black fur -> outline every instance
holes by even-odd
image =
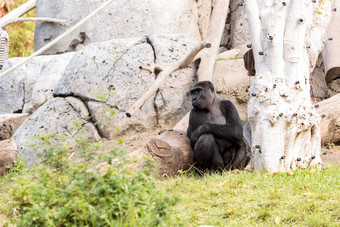
[[[189,124],[187,135],[191,141],[191,145],[194,151],[194,160],[198,168],[204,170],[222,171],[223,170],[242,169],[247,165],[250,159],[249,146],[243,136],[243,127],[238,113],[234,105],[228,100],[222,100],[216,95],[214,85],[209,81],[202,81],[195,84],[191,91],[192,102],[193,108],[190,113]]]

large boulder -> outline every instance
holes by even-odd
[[[5,115],[0,115],[0,140],[10,139],[16,130],[28,116],[27,114],[3,114]]]
[[[76,145],[76,140],[83,136],[88,136],[91,140],[96,141],[100,140],[100,137],[94,125],[91,121],[89,113],[85,105],[78,99],[71,97],[65,98],[55,98],[51,99],[42,106],[36,111],[18,128],[13,137],[17,145],[18,151],[26,165],[30,167],[35,164],[39,163],[41,159],[40,155],[43,155],[43,152],[48,149],[42,139],[38,139],[41,135],[47,135],[51,143],[57,143],[59,142],[63,144]],[[60,140],[64,135],[67,138],[69,138],[65,141]]]
[[[239,53],[240,50],[234,49],[221,53],[218,57],[219,61],[216,61],[213,74],[213,81],[216,87],[216,91],[222,98],[230,100],[234,104],[238,111],[241,119],[244,123],[247,118],[247,104],[249,99],[249,95],[246,89],[250,86],[252,78],[248,76],[248,72],[244,67],[244,63],[242,59],[235,58]]]
[[[54,88],[55,88],[59,80],[62,76],[66,67],[73,56],[75,52],[70,52],[72,53],[67,53],[54,56],[51,60],[42,65],[41,70],[31,92],[31,96],[26,98],[23,110],[24,113],[31,113],[35,111],[39,107],[53,97]]]
[[[66,69],[64,75],[58,84],[54,92],[54,96],[72,96],[80,98],[88,107],[90,112],[95,120],[99,123],[98,128],[104,137],[110,137],[112,132],[103,126],[105,120],[111,121],[109,116],[103,116],[107,113],[111,112],[106,110],[110,108],[115,111],[114,121],[110,122],[121,128],[126,129],[130,127],[134,129],[149,128],[164,124],[171,125],[175,124],[191,107],[188,91],[192,85],[196,80],[195,75],[197,66],[193,63],[188,67],[177,71],[171,74],[163,83],[156,95],[148,100],[146,104],[131,118],[126,118],[126,112],[130,106],[132,106],[154,82],[158,72],[151,72],[140,68],[140,66],[150,66],[156,64],[166,67],[168,65],[179,60],[196,45],[199,44],[194,39],[184,35],[155,35],[150,37],[140,38],[119,39],[98,43],[90,44],[76,54],[72,59]]]
[[[61,77],[65,68],[70,60],[74,53],[65,53],[67,54],[40,56],[35,57],[22,66],[1,78],[0,79],[0,114],[25,113],[32,112],[51,98],[55,87],[58,81]],[[4,64],[3,71],[8,69],[20,62],[25,60],[25,58],[11,58]]]
[[[52,47],[45,51],[45,55],[77,50],[90,43],[110,40],[119,38],[136,37],[140,37],[153,34],[186,34],[200,41],[201,37],[198,24],[196,4],[191,0],[128,0],[117,0],[112,3],[106,8]],[[37,0],[37,17],[47,17],[65,19],[72,25],[77,23],[103,4],[103,0],[71,0],[66,3],[62,0]],[[69,28],[51,23],[37,23],[35,30],[35,49],[39,49],[58,36],[65,32]]]
[[[24,105],[31,96],[33,87],[38,77],[42,67],[46,62],[51,60],[54,56],[38,56],[23,65],[14,71],[0,78],[0,114],[21,113],[23,109]],[[10,58],[4,65],[2,70],[5,71],[20,62],[26,59],[24,58]]]

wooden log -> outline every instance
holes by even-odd
[[[322,118],[320,128],[321,126],[321,143],[324,145],[328,143],[335,143],[340,142],[340,94],[338,94],[317,104],[316,103],[315,107]]]
[[[223,33],[228,12],[229,4],[229,0],[215,0],[213,10],[210,21],[208,29],[208,35],[205,40],[209,40],[211,43],[211,48],[203,51],[200,55],[201,60],[199,68],[197,72],[198,80],[201,81],[208,80],[212,81],[212,75],[217,56],[220,45],[221,40]]]
[[[189,53],[181,60],[169,66],[164,69],[159,73],[157,78],[151,87],[144,93],[142,97],[135,102],[129,109],[126,114],[127,117],[131,117],[137,110],[143,106],[146,102],[157,90],[166,77],[170,75],[173,72],[180,69],[187,67],[193,60],[199,51],[200,51],[205,48],[210,48],[211,44],[208,42],[203,41],[205,42],[202,42],[198,45]],[[157,66],[158,69],[161,69],[161,67]],[[144,69],[143,65],[141,68]]]
[[[193,163],[193,151],[190,145],[190,141],[187,137],[185,133],[180,132],[176,131],[169,131],[167,130],[162,133],[156,138],[150,139],[144,147],[134,152],[130,153],[130,156],[135,157],[139,160],[141,160],[145,157],[150,157],[156,161],[156,167],[158,170],[157,176],[174,176],[179,174],[179,171],[184,171],[190,168]]]
[[[322,52],[323,63],[324,63],[326,77],[325,78],[327,85],[332,91],[340,92],[340,47],[340,0],[333,1],[333,6],[332,17],[328,27],[327,34],[327,39],[324,48]]]
[[[23,15],[36,7],[36,0],[29,0],[29,1],[18,7],[12,11],[10,12],[0,19],[0,26],[3,27],[2,24],[7,22],[7,21],[21,17]]]

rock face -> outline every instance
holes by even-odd
[[[40,56],[33,59],[16,70],[8,74],[0,79],[0,114],[21,113],[24,105],[31,96],[33,87],[38,77],[41,70],[42,65],[53,58],[53,56]],[[24,58],[12,58],[3,65],[3,71],[24,60]]]
[[[17,154],[16,145],[13,139],[8,139],[6,140],[0,141],[0,176],[3,176],[6,172],[8,169],[8,167],[12,165],[15,160],[17,160]]]
[[[141,69],[140,66],[149,66],[156,64],[164,67],[180,59],[199,43],[188,36],[180,35],[156,35],[143,38],[118,39],[99,43],[90,44],[73,56],[66,68],[54,91],[54,97],[37,109],[17,130],[13,137],[17,143],[18,152],[29,167],[40,162],[40,154],[47,149],[42,147],[42,139],[35,138],[47,133],[50,138],[66,134],[71,136],[70,140],[62,143],[75,144],[75,136],[90,135],[93,140],[98,140],[102,137],[112,137],[116,127],[123,129],[131,128],[135,130],[155,127],[162,124],[174,124],[191,109],[189,90],[196,81],[195,74],[198,66],[194,63],[186,68],[176,71],[167,78],[159,89],[156,95],[152,98],[131,118],[126,118],[126,111],[149,87],[155,80],[158,73]],[[84,129],[80,130],[76,125],[81,125]],[[49,67],[45,67],[43,71]]]
[[[64,70],[74,53],[67,53],[67,54],[43,56],[39,56],[34,58],[27,63],[10,73],[0,79],[0,114],[25,113],[32,112],[51,98],[55,87],[58,81],[62,75]],[[6,70],[16,64],[26,59],[24,58],[10,58],[5,64],[3,70]]]
[[[50,100],[36,111],[18,128],[13,137],[17,145],[19,155],[22,154],[22,160],[30,167],[36,163],[40,163],[40,154],[47,149],[44,145],[45,145],[41,139],[33,137],[38,137],[44,134],[49,136],[51,142],[58,142],[64,144],[76,144],[75,140],[81,136],[89,136],[93,141],[97,141],[101,138],[92,122],[90,122],[90,115],[85,105],[78,99],[71,97],[66,98],[55,98]],[[60,138],[53,138],[56,136],[65,136],[66,134],[69,139],[61,142]]]
[[[167,0],[117,0],[112,3],[106,8],[68,36],[45,52],[45,54],[52,54],[78,50],[85,45],[90,43],[110,40],[119,38],[136,37],[140,37],[153,34],[186,34],[200,41],[201,39],[197,18],[198,17],[195,1],[189,0],[175,0],[171,1]],[[72,0],[67,2],[60,0],[48,1],[50,0],[37,0],[37,17],[47,17],[65,19],[73,25],[88,15],[104,3],[102,0]],[[35,50],[39,49],[46,44],[67,30],[69,28],[51,23],[37,23],[35,30]]]
[[[192,64],[188,67],[175,72],[170,77],[166,79],[154,98],[151,98],[132,118],[128,118],[124,115],[128,109],[149,87],[154,81],[158,72],[151,72],[140,69],[140,66],[149,66],[153,64],[157,64],[164,67],[169,64],[178,60],[198,43],[188,36],[180,35],[156,35],[145,38],[138,38],[120,39],[98,43],[88,45],[74,56],[65,71],[64,75],[58,84],[53,95],[62,97],[69,96],[78,97],[85,102],[94,118],[101,124],[111,116],[105,116],[104,109],[110,108],[115,111],[114,118],[117,120],[110,122],[118,127],[128,129],[131,125],[134,129],[155,127],[159,124],[175,124],[191,107],[188,91],[195,81],[196,64]],[[102,136],[110,137],[111,132],[104,129],[102,125],[98,127]]]
[[[22,123],[27,117],[27,114],[7,114],[3,115],[0,115],[0,141],[3,140],[11,138],[14,133],[16,130]]]
[[[42,65],[41,70],[35,83],[32,92],[31,96],[26,98],[23,110],[24,113],[31,113],[35,111],[39,107],[53,97],[54,88],[55,88],[59,80],[62,76],[65,69],[75,52],[71,53],[67,53],[59,55],[55,55],[51,60]]]
[[[220,61],[216,61],[213,74],[213,82],[215,85],[217,93],[224,99],[229,99],[234,104],[238,111],[241,119],[244,124],[247,117],[247,104],[249,99],[249,95],[246,90],[251,83],[252,78],[248,76],[248,72],[243,65],[244,64],[242,59],[233,59],[233,53],[236,57],[239,51],[232,50],[223,53],[219,55],[221,59]],[[224,57],[228,56],[228,59],[222,59],[223,55]]]

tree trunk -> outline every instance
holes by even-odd
[[[208,34],[205,40],[211,42],[211,48],[204,50],[200,53],[201,59],[200,65],[197,74],[199,81],[207,80],[212,81],[212,75],[218,52],[225,25],[225,23],[228,13],[229,4],[229,0],[214,0],[214,6],[209,25],[208,30]]]
[[[338,94],[334,96],[315,105],[316,109],[317,107],[317,112],[319,113],[322,118],[321,125],[321,141],[324,146],[328,143],[336,143],[340,141],[340,94]]]
[[[334,0],[332,7],[332,16],[327,32],[327,40],[324,48],[322,52],[323,63],[324,63],[326,77],[325,77],[327,85],[332,91],[340,92],[340,0]]]
[[[174,131],[165,131],[156,138],[149,140],[147,144],[142,148],[131,153],[130,156],[135,157],[139,160],[143,160],[143,157],[150,157],[157,162],[156,167],[158,170],[157,176],[171,176],[178,175],[180,171],[184,171],[190,168],[193,163],[193,151],[190,145],[190,141],[187,137],[185,133]]]
[[[305,168],[309,165],[323,165],[320,155],[321,151],[320,117],[312,105],[310,95],[310,85],[309,81],[310,73],[323,46],[326,29],[331,13],[331,1],[329,0],[315,2],[308,0],[280,1],[270,0],[262,1],[246,0],[245,4],[254,55],[256,74],[249,91],[251,97],[248,104],[248,117],[251,133],[251,146],[254,157],[253,162],[254,168],[258,170],[266,170],[270,172],[289,171],[297,167]]]

